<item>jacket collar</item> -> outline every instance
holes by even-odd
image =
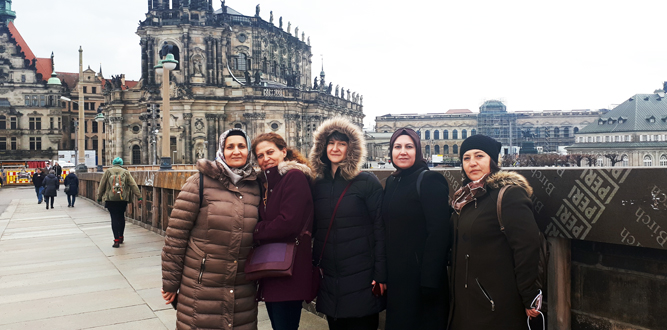
[[[216,180],[226,182],[231,182],[231,181],[219,164],[215,161],[211,161],[206,159],[199,159],[196,164],[198,170],[205,175]],[[253,171],[251,175],[240,180],[242,181],[247,180],[257,180],[257,173]]]
[[[294,169],[299,170],[307,176],[311,176],[311,170],[307,165],[299,163],[295,161],[282,161],[278,166],[266,169],[260,177],[260,179],[263,183],[266,182],[269,189],[273,188],[282,178],[289,171]]]
[[[501,188],[506,185],[515,185],[520,187],[524,189],[529,197],[533,192],[532,188],[526,179],[521,175],[515,172],[505,171],[499,171],[489,176],[486,181],[487,186],[493,189],[497,189]]]

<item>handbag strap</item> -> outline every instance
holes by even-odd
[[[347,191],[350,187],[354,180],[351,180],[343,191],[337,202],[337,203],[333,211],[329,226],[327,231],[322,249],[318,262],[318,267],[321,262],[322,261],[325,248],[333,223],[336,214],[339,206],[343,198]]]
[[[502,232],[505,233],[505,228],[502,221],[502,198],[506,190],[510,187],[509,185],[505,185],[500,189],[497,200],[497,212],[499,225]]]

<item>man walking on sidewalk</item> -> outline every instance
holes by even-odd
[[[32,181],[34,185],[36,194],[38,199],[38,204],[41,204],[43,200],[43,193],[44,189],[43,182],[45,176],[41,169],[39,168],[38,167],[32,177]]]
[[[132,201],[134,196],[138,197],[139,203],[142,201],[141,194],[137,185],[129,171],[121,167],[124,164],[122,158],[116,157],[112,163],[113,166],[105,172],[100,182],[97,195],[97,202],[105,201],[105,208],[109,209],[112,225],[112,229],[114,236],[114,242],[113,247],[118,248],[123,243],[124,239],[125,218],[124,214],[128,203]]]

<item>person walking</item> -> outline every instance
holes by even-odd
[[[59,180],[55,175],[55,171],[50,170],[48,175],[43,179],[44,195],[46,204],[46,209],[49,209],[49,203],[52,210],[54,207],[54,200],[57,195],[57,191],[59,190],[59,186],[60,184]]]
[[[245,132],[239,129],[231,129],[221,134],[216,160],[199,159],[196,164],[199,172],[188,178],[177,197],[168,224],[162,256],[162,294],[167,303],[173,303],[177,296],[177,329],[218,329],[257,330],[256,282],[245,280],[244,268],[247,257],[253,245],[253,232],[258,219],[258,207],[260,203],[260,192],[256,174],[250,161],[249,141]]]
[[[32,177],[32,180],[38,200],[38,204],[42,204],[43,198],[44,187],[43,183],[45,176],[42,169],[41,168],[37,168],[34,173]]]
[[[125,216],[124,215],[128,202],[132,201],[135,196],[140,204],[142,200],[140,191],[134,179],[128,170],[122,168],[123,162],[122,158],[116,157],[112,163],[113,166],[105,171],[98,187],[97,202],[105,202],[105,207],[109,211],[111,219],[111,224],[114,237],[114,243],[112,247],[119,248],[124,242]]]
[[[320,266],[324,275],[317,298],[316,310],[326,315],[330,330],[377,330],[379,323],[379,312],[385,309],[386,302],[383,295],[386,284],[385,233],[381,212],[383,189],[377,177],[373,173],[361,171],[367,153],[363,134],[359,127],[342,118],[333,118],[322,123],[314,134],[314,142],[309,158],[315,179],[312,191],[315,213],[313,258],[316,265],[321,258]],[[376,296],[372,289],[375,284],[381,292]],[[332,215],[340,198],[340,202],[332,223]]]
[[[62,167],[57,163],[59,162],[55,162],[55,166],[54,164],[53,169],[55,172],[56,177],[60,180],[62,177]]]
[[[74,207],[75,202],[78,194],[79,180],[77,176],[74,171],[73,171],[68,174],[64,180],[64,185],[66,188],[65,192],[67,196],[68,203],[68,207]]]
[[[443,175],[429,170],[422,155],[420,138],[415,131],[409,128],[401,128],[394,132],[390,140],[389,158],[396,170],[387,180],[384,193],[382,211],[386,230],[387,262],[388,273],[387,290],[388,294],[386,330],[423,329],[445,329],[447,325],[449,302],[448,280],[446,266],[451,242],[450,217],[451,211],[448,205],[449,186]]]
[[[452,289],[453,297],[453,311],[451,315],[450,328],[456,330],[497,329],[510,329],[515,330],[528,329],[527,318],[539,316],[539,309],[531,307],[535,301],[541,301],[541,293],[535,284],[538,274],[539,252],[539,230],[533,215],[531,198],[532,189],[524,177],[516,173],[500,171],[498,159],[502,145],[492,138],[482,135],[473,135],[463,142],[459,151],[463,169],[463,185],[454,195],[451,202],[455,212],[453,216],[454,234]],[[497,212],[499,193],[503,187],[507,187],[501,200],[502,229]]]
[[[264,133],[255,138],[252,144],[252,150],[262,171],[259,176],[261,193],[263,200],[259,210],[261,220],[255,228],[254,239],[260,245],[266,243],[286,243],[303,241],[307,244],[297,244],[292,276],[263,278],[259,280],[260,299],[264,301],[274,330],[296,330],[299,326],[303,300],[312,300],[312,253],[309,235],[302,235],[303,228],[309,227],[307,231],[311,232],[313,216],[313,203],[308,176],[312,173],[308,162],[298,151],[288,148],[284,139],[276,133]]]

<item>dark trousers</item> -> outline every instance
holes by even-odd
[[[123,236],[125,227],[125,219],[124,214],[127,207],[128,201],[106,201],[105,206],[109,211],[111,219],[111,223],[114,239],[118,239]]]
[[[70,194],[67,195],[68,205],[73,206],[74,206],[75,201],[76,199],[76,195],[68,195]]]
[[[379,326],[379,315],[378,313],[366,316],[357,318],[341,318],[335,319],[327,315],[327,319],[329,326],[329,330],[377,330]]]
[[[44,197],[47,207],[50,205],[51,208],[53,208],[53,204],[54,202],[55,196],[44,196]]]
[[[299,326],[302,306],[302,300],[297,301],[271,302],[265,302],[273,330],[297,330]]]
[[[35,186],[36,195],[37,195],[38,201],[40,204],[43,200],[43,195],[44,187],[42,186]]]

